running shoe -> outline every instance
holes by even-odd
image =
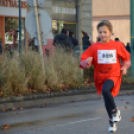
[[[113,133],[117,131],[117,128],[116,123],[110,120],[109,121],[109,126],[108,131],[111,133]]]
[[[120,110],[119,109],[115,109],[114,113],[113,111],[112,114],[113,118],[113,122],[119,122],[121,119]]]

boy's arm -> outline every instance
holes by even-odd
[[[119,47],[118,52],[119,56],[121,59],[122,63],[121,67],[122,75],[126,75],[127,71],[127,70],[131,65],[130,57],[130,53],[126,50],[123,44],[120,44]]]
[[[87,69],[89,69],[92,64],[93,58],[94,57],[90,57],[85,60],[81,61],[80,66],[80,68]]]
[[[88,47],[88,49],[85,49],[87,50],[83,52],[81,56],[81,61],[79,67],[83,69],[89,69],[89,67],[93,64],[94,50],[94,45],[90,45],[92,46]]]
[[[130,61],[126,61],[122,63],[122,67],[125,67],[127,70],[131,65],[131,61],[129,60]]]

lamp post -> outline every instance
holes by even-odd
[[[131,68],[132,74],[134,78],[134,0],[130,0],[130,13],[131,21],[130,19],[131,27],[131,64],[132,62]]]
[[[21,47],[21,0],[19,0],[19,53],[20,55]]]

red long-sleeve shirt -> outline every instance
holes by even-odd
[[[91,46],[84,52],[83,53],[81,57],[81,61],[80,68],[87,69],[93,64],[94,66],[94,75],[95,83],[98,95],[99,94],[102,92],[102,87],[104,82],[108,79],[109,79],[113,80],[114,84],[114,86],[112,90],[112,95],[114,96],[118,95],[119,89],[120,89],[121,81],[121,67],[120,58],[123,63],[122,66],[124,66],[127,68],[129,68],[131,64],[130,59],[130,55],[126,50],[124,46],[121,42],[117,42],[112,40],[109,41],[111,42],[106,43],[102,43],[98,42],[96,43]],[[89,57],[93,57],[93,61],[89,66],[87,63]]]

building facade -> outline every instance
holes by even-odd
[[[5,45],[16,44],[14,43],[18,44],[19,42],[19,8],[18,3],[19,5],[18,1],[12,0],[0,0],[0,39],[2,43],[5,47]],[[25,17],[27,13],[27,4],[26,0],[22,0],[21,2],[21,6],[22,10],[21,11],[22,17],[21,21],[22,25],[21,24],[22,32],[22,36],[21,38],[24,44],[25,38]]]
[[[51,45],[53,40],[54,36],[60,33],[62,28],[66,27],[71,31],[75,32],[75,37],[79,39],[80,37],[80,25],[82,26],[82,30],[88,33],[89,36],[92,37],[92,0],[82,0],[82,7],[81,9],[79,4],[79,0],[45,0],[44,5],[40,8],[46,11],[48,13],[52,20],[52,27],[50,33],[45,37],[43,38],[47,38],[48,44],[46,45]],[[1,39],[4,46],[8,44],[17,43],[18,45],[19,41],[19,15],[18,0],[0,0],[0,39]],[[25,27],[25,19],[26,15],[32,8],[27,4],[26,0],[21,0],[21,11],[22,17],[21,21],[22,25],[22,41],[25,45],[27,36],[26,35],[27,33]],[[82,19],[79,17],[81,12]],[[82,20],[82,23],[80,23],[80,20]],[[30,34],[28,38],[31,38]]]
[[[119,38],[121,42],[122,42],[126,45],[127,42],[130,42],[130,0],[93,0],[93,18],[93,39],[95,42],[98,35],[97,30],[96,28],[98,23],[102,20],[108,20],[112,23],[113,27],[113,36],[111,37],[112,39]]]
[[[46,11],[52,19],[52,28],[50,32],[45,38],[47,38],[47,46],[44,46],[44,50],[45,48],[49,49],[52,45],[52,41],[55,36],[56,35],[60,33],[62,28],[65,27],[69,29],[69,31],[70,31],[74,32],[75,36],[79,41],[80,37],[80,24],[81,26],[83,31],[87,32],[89,36],[92,36],[92,0],[82,0],[82,5],[79,5],[79,1],[81,0],[45,0],[44,5],[40,8]],[[31,7],[28,7],[28,11],[32,10],[31,9]],[[82,17],[81,19],[80,17],[80,12]],[[82,25],[80,22],[82,19]],[[82,8],[79,7],[82,6]]]

